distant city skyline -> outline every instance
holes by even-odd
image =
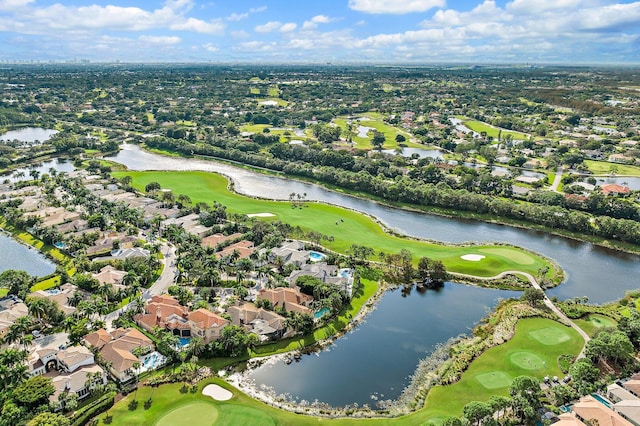
[[[145,62],[338,63],[406,63],[615,64],[640,64],[640,1],[580,0],[468,0],[326,0],[320,1],[262,0],[211,1],[181,0],[151,1],[121,0],[0,0],[0,61],[38,61]]]

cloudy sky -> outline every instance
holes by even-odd
[[[263,0],[58,0],[0,0],[0,60],[53,60],[86,59],[93,61],[161,62],[306,62],[441,63],[461,62],[484,63],[640,63],[640,1],[616,0]]]

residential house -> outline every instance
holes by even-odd
[[[163,328],[180,337],[188,337],[199,336],[207,343],[218,339],[221,335],[222,329],[231,323],[226,319],[208,310],[202,308],[195,311],[191,311],[186,307],[180,305],[178,301],[172,297],[167,295],[153,296],[149,303],[145,306],[145,312],[134,317],[135,321],[144,329],[150,331],[155,327]]]
[[[9,329],[17,319],[28,315],[28,308],[21,299],[14,295],[9,295],[0,299],[0,342],[4,337]]]
[[[125,260],[131,258],[150,258],[150,251],[146,249],[138,247],[134,247],[132,248],[116,249],[111,251],[109,256],[98,257],[93,259],[93,261],[102,261],[121,260]]]
[[[117,269],[110,265],[106,265],[97,273],[91,275],[102,284],[107,284],[111,285],[114,290],[126,287],[123,284],[123,280],[127,273],[127,272]]]
[[[606,396],[611,402],[615,403],[626,400],[639,400],[636,396],[621,386],[617,383],[612,383],[607,387],[607,391]]]
[[[313,300],[314,297],[301,293],[298,289],[279,287],[274,289],[264,289],[259,292],[258,298],[269,301],[272,307],[282,307],[289,312],[299,312],[305,314],[313,315],[313,311],[308,307]]]
[[[623,400],[618,402],[613,405],[613,410],[621,416],[636,426],[640,426],[640,400],[636,399],[629,400]]]
[[[256,307],[254,304],[240,301],[235,305],[227,308],[227,312],[231,317],[231,324],[243,327],[247,332],[251,332],[256,334],[260,337],[261,341],[266,341],[271,339],[275,339],[283,337],[286,331],[286,319],[277,313],[261,308]]]
[[[556,426],[586,426],[586,424],[576,417],[575,413],[564,413],[558,416],[559,420],[552,425]]]
[[[96,348],[101,355],[102,359],[110,365],[110,373],[115,379],[121,382],[126,382],[132,379],[135,374],[135,366],[141,363],[139,356],[152,351],[154,347],[152,341],[137,329],[133,328],[119,328],[110,332],[102,329],[87,335],[84,339],[85,344]]]
[[[216,257],[220,258],[230,256],[235,252],[237,252],[240,259],[250,257],[256,249],[251,241],[246,240],[242,240],[234,244],[229,245],[219,252],[215,253]]]
[[[300,241],[291,241],[285,243],[279,247],[272,249],[269,255],[269,261],[273,262],[276,257],[282,258],[285,264],[292,263],[298,267],[300,267],[308,262],[309,258],[309,251],[305,249],[304,243]]]
[[[626,195],[630,193],[630,188],[628,187],[616,184],[605,184],[600,186],[601,191],[605,195]]]
[[[223,242],[233,239],[237,239],[243,235],[239,233],[236,233],[226,236],[220,233],[218,233],[202,238],[201,245],[204,247],[209,247],[216,248],[220,244],[225,243]]]
[[[51,378],[55,390],[49,401],[58,401],[58,394],[65,392],[78,394],[78,399],[82,399],[90,395],[92,386],[98,382],[106,385],[106,374],[100,366],[96,365],[93,353],[87,348],[83,346],[76,346],[68,347],[68,333],[57,333],[52,335],[48,335],[34,340],[28,358],[28,370],[31,376],[41,375]]]
[[[327,284],[335,285],[344,291],[351,298],[354,279],[353,276],[353,272],[349,269],[338,269],[338,267],[333,265],[329,265],[323,262],[316,262],[318,263],[306,264],[299,270],[293,271],[287,279],[291,287],[294,287],[297,279],[302,276],[311,276],[316,278]]]
[[[589,395],[581,398],[577,403],[572,406],[572,411],[578,419],[585,423],[594,424],[596,421],[599,426],[632,426],[632,423],[626,420],[620,415],[596,400],[595,398]]]
[[[77,291],[77,286],[68,283],[62,285],[58,288],[43,290],[39,290],[30,294],[29,297],[48,299],[56,303],[61,310],[67,315],[69,315],[75,312],[76,308],[69,303],[69,300],[73,298],[74,293]]]

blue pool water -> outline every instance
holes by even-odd
[[[309,254],[310,260],[315,261],[319,261],[325,258],[327,256],[322,253],[321,253],[314,251],[310,251]]]
[[[65,249],[67,248],[67,244],[64,242],[55,242],[54,245],[56,248],[61,249]]]
[[[351,275],[351,273],[350,269],[342,269],[339,271],[339,275],[344,278],[349,278]]]
[[[326,314],[331,310],[328,308],[322,308],[322,309],[314,313],[314,318],[317,319],[321,318],[321,317]]]
[[[606,406],[606,407],[611,408],[611,404],[610,401],[609,401],[598,394],[596,393],[592,393],[591,396],[599,402]]]
[[[180,337],[179,339],[181,347],[186,347],[189,343],[190,342],[190,338],[186,337]]]

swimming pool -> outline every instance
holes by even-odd
[[[328,308],[322,308],[322,309],[314,313],[314,319],[318,319],[330,312],[330,309]]]
[[[323,260],[325,257],[326,259],[326,255],[322,253],[314,251],[310,251],[309,253],[309,257],[311,261],[315,262]]]
[[[155,351],[145,356],[141,363],[140,371],[143,372],[156,369],[165,364],[166,360],[166,357],[156,351]]]
[[[190,339],[191,338],[185,337],[179,337],[180,344],[183,348],[189,345]]]

